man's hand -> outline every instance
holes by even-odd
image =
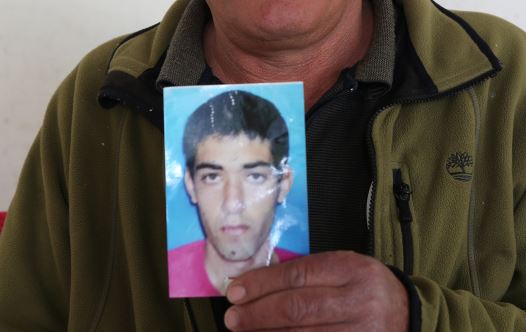
[[[392,272],[384,265],[373,258],[355,253],[342,251],[316,254],[285,263],[250,271],[235,279],[230,285],[227,291],[227,298],[234,304],[225,315],[226,326],[233,331],[397,331],[408,331],[408,296],[405,288]]]

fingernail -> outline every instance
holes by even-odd
[[[230,309],[226,312],[225,317],[225,324],[227,328],[231,330],[235,328],[238,325],[239,321],[239,316],[237,310],[233,309]]]
[[[246,295],[246,291],[244,287],[236,285],[228,289],[227,296],[228,300],[231,302],[235,302],[241,300]]]

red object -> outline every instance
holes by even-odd
[[[0,231],[1,233],[4,223],[4,222],[7,216],[7,213],[5,212],[0,212]]]

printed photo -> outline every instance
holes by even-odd
[[[230,281],[246,271],[291,260],[309,253],[303,89],[302,83],[267,83],[257,84],[174,87],[164,89],[164,115],[168,270],[170,298],[223,296]]]

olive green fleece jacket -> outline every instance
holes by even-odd
[[[425,0],[404,0],[403,7],[416,62],[421,64],[432,86],[407,89],[375,115],[371,128],[375,180],[371,189],[370,228],[373,235],[373,253],[379,260],[402,269],[404,264],[404,244],[396,201],[393,194],[393,170],[400,170],[402,180],[411,187],[410,204],[413,266],[411,277],[420,298],[422,331],[526,331],[526,95],[526,35],[512,25],[491,16],[471,13],[458,13],[462,21]],[[155,65],[167,48],[187,1],[177,0],[159,26],[127,39],[120,38],[106,43],[87,55],[61,85],[50,102],[43,125],[29,154],[0,239],[0,331],[192,331],[188,308],[193,312],[199,331],[215,331],[209,300],[168,300],[163,177],[163,137],[161,132],[142,116],[125,105],[118,105],[109,110],[98,105],[97,96],[108,71],[120,71],[136,77]],[[501,60],[504,69],[497,73],[499,67],[489,49]]]

